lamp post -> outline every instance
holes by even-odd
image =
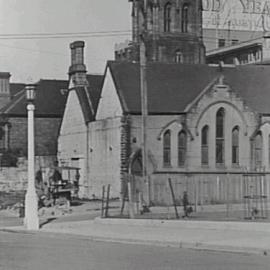
[[[28,185],[26,194],[25,199],[25,217],[24,224],[28,230],[39,230],[38,207],[38,200],[35,187],[35,161],[34,138],[34,113],[35,107],[34,102],[36,94],[36,85],[30,84],[25,87],[26,91],[26,97],[28,104],[27,103],[28,121]]]

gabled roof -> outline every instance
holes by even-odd
[[[88,74],[87,76],[88,86],[86,87],[78,87],[75,89],[81,106],[85,121],[86,122],[93,121],[95,118],[96,113],[98,104],[100,97],[103,82],[104,76],[102,75],[92,75]]]
[[[157,63],[148,63],[147,68],[148,110],[150,114],[179,114],[184,113],[187,106],[214,80],[224,74],[225,81],[251,108],[259,113],[270,114],[270,66],[248,66],[226,67],[222,68],[203,65],[173,64]],[[122,107],[125,113],[134,114],[140,114],[141,110],[140,91],[140,80],[139,63],[134,63],[109,61],[107,67],[111,72]]]
[[[36,109],[34,114],[39,117],[62,117],[64,110],[65,105],[67,96],[67,91],[62,90],[67,90],[68,86],[68,81],[64,80],[45,80],[41,79],[37,84],[37,91],[36,95],[35,104]],[[25,95],[25,90],[23,89],[17,93],[11,101],[4,107],[0,109],[0,112],[9,116],[20,117],[25,117],[27,113],[26,109],[27,103]]]

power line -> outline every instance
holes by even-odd
[[[56,52],[44,50],[39,50],[27,48],[14,46],[8,45],[1,43],[0,42],[0,47],[5,47],[9,48],[22,50],[30,52],[43,53],[55,55],[61,56],[65,56],[66,58],[67,54],[64,54]]]
[[[0,34],[0,36],[37,36],[43,36],[60,35],[78,35],[99,34],[121,33],[125,32],[124,33],[128,32],[131,33],[131,30],[110,30],[106,31],[94,31],[76,32],[59,32],[41,33],[27,33],[9,34]]]
[[[92,37],[105,37],[126,36],[130,36],[131,32],[131,30],[124,31],[120,30],[118,31],[108,31],[88,32],[81,32],[73,33],[75,32],[65,33],[35,33],[15,34],[0,34],[0,39],[3,40],[14,40],[45,39],[59,39],[80,38],[85,37],[83,38]]]

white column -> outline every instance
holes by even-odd
[[[34,113],[35,107],[32,103],[27,105],[28,117],[28,186],[25,199],[25,218],[24,222],[28,230],[38,230],[39,228],[38,209],[38,200],[35,188],[35,162],[34,139]]]

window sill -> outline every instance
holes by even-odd
[[[172,168],[172,165],[163,165],[163,168],[167,169],[168,168]]]
[[[208,169],[210,168],[209,164],[201,164],[201,168]]]
[[[223,169],[221,170],[227,169],[225,165],[226,164],[216,164],[216,169]]]
[[[237,169],[241,168],[240,167],[240,165],[238,164],[232,164],[232,168]]]

